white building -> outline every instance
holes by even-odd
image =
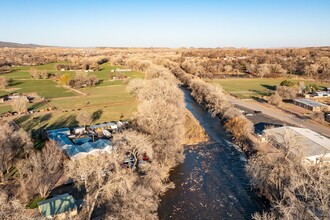
[[[330,92],[328,91],[319,91],[314,93],[314,97],[317,97],[315,98],[320,97],[330,97]]]
[[[264,131],[264,135],[266,140],[272,142],[275,146],[282,147],[288,147],[290,144],[292,153],[298,156],[303,156],[307,162],[311,163],[315,163],[319,161],[330,163],[330,139],[313,131],[309,129],[287,126],[281,127],[268,129]]]
[[[70,131],[70,129],[66,128],[61,128],[63,129],[58,129],[47,131],[47,132],[49,139],[56,141],[59,145],[60,148],[65,151],[67,155],[71,158],[77,158],[82,157],[88,155],[95,154],[99,152],[106,152],[104,151],[110,152],[112,149],[112,144],[109,140],[105,139],[99,139],[93,142],[91,137],[89,137],[74,139],[73,141],[69,139]]]

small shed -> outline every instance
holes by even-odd
[[[49,219],[55,218],[58,219],[68,219],[68,217],[72,217],[76,215],[77,215],[77,206],[75,200],[72,196],[67,193],[60,195],[54,197],[37,203],[39,211],[40,211],[41,215]]]

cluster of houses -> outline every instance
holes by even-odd
[[[52,130],[47,131],[48,138],[57,142],[63,151],[71,158],[75,158],[85,156],[89,154],[94,154],[100,151],[108,151],[112,149],[111,143],[109,139],[112,137],[112,133],[114,133],[122,129],[127,128],[129,122],[123,121],[118,121],[116,122],[108,122],[87,127],[79,127],[71,129],[67,128],[63,128]]]
[[[72,159],[80,158],[88,155],[92,155],[101,152],[108,152],[112,150],[112,145],[111,140],[112,134],[127,128],[129,125],[127,121],[116,121],[114,122],[107,122],[90,126],[91,127],[79,127],[71,129],[69,128],[63,128],[46,131],[48,138],[57,142],[59,146],[66,154],[66,155]],[[77,214],[78,210],[77,202],[72,195],[65,193],[37,203],[39,211],[45,218],[52,219],[54,218],[59,219],[70,219]],[[125,156],[123,163],[131,160],[130,154],[127,159]]]

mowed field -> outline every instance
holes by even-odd
[[[129,119],[131,115],[137,109],[137,99],[126,91],[126,86],[129,80],[133,78],[144,78],[144,73],[134,71],[121,73],[128,77],[123,80],[113,80],[109,78],[110,74],[115,75],[117,74],[110,71],[119,67],[106,63],[100,66],[100,71],[88,73],[88,75],[96,75],[100,80],[100,84],[95,87],[90,87],[79,89],[84,95],[78,93],[72,90],[63,87],[52,80],[38,80],[32,79],[28,71],[32,67],[15,67],[13,73],[2,75],[13,81],[6,90],[0,90],[0,95],[4,95],[12,92],[27,93],[34,92],[41,96],[45,97],[48,101],[47,103],[35,103],[29,104],[29,110],[41,110],[50,107],[55,107],[57,111],[35,113],[31,115],[18,116],[16,120],[24,129],[29,130],[41,128],[50,129],[50,128],[69,127],[77,126],[76,115],[81,111],[87,111],[94,115],[94,119],[91,123],[95,123],[123,119]],[[60,63],[46,64],[48,65],[35,66],[32,68],[49,70],[49,72],[56,71],[56,65]],[[11,110],[11,106],[5,103],[0,105],[0,113],[6,112]],[[60,72],[60,74],[68,73],[74,76],[74,71],[68,71],[64,72]]]
[[[267,96],[272,94],[275,92],[276,88],[281,82],[285,80],[289,80],[293,82],[298,83],[301,81],[305,82],[305,85],[310,84],[316,82],[299,79],[279,78],[252,78],[254,79],[248,78],[231,78],[227,79],[206,80],[210,83],[220,84],[224,90],[237,97],[243,99],[255,97]],[[317,84],[320,86],[326,87],[330,85]]]

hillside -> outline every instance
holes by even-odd
[[[10,42],[6,42],[0,41],[0,48],[6,47],[15,48],[30,48],[43,47],[45,46],[33,44],[23,44]]]

